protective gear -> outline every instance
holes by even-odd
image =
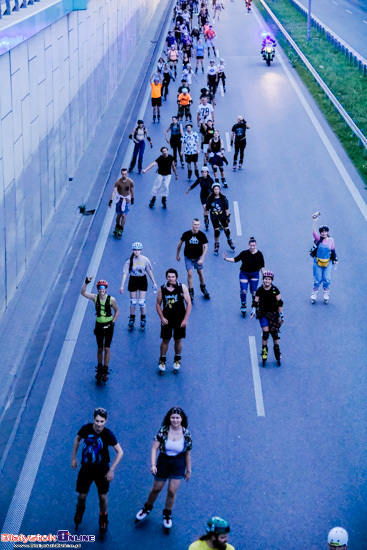
[[[215,230],[214,228],[214,236],[215,238],[219,238],[220,234],[220,229],[216,228]]]
[[[280,321],[284,321],[284,315],[281,311],[281,313],[279,313],[279,317]]]
[[[86,277],[85,280],[85,284],[88,285],[90,283],[92,279],[88,277]]]
[[[108,287],[108,282],[105,280],[99,280],[96,284],[97,289],[99,289],[100,286],[105,286],[106,290]]]
[[[193,123],[191,122],[187,122],[185,125],[186,129],[189,125],[192,129],[193,126]]]
[[[229,523],[225,520],[223,518],[217,517],[213,517],[208,520],[206,529],[207,533],[224,534],[229,533],[230,529]]]
[[[144,124],[144,121],[140,119],[137,121],[137,124]]]
[[[208,174],[209,170],[207,166],[203,166],[201,169],[201,172],[207,172]]]
[[[188,89],[187,88],[183,88],[182,91],[183,94],[188,93]]]
[[[130,304],[132,308],[133,307],[135,308],[138,302],[139,301],[135,298],[131,298],[130,300]]]
[[[251,317],[257,316],[256,315],[256,307],[252,306],[251,313]]]
[[[277,302],[279,307],[282,307],[284,303],[283,302],[281,299]]]
[[[319,228],[319,232],[321,233],[321,231],[325,231],[324,230],[328,232],[329,232],[329,227],[325,225],[321,225]]]
[[[266,277],[271,277],[269,278],[274,279],[274,273],[269,270],[267,270],[263,272],[263,280]]]
[[[265,332],[263,332],[262,337],[263,340],[266,341],[269,339],[269,332],[267,331]]]
[[[214,190],[214,187],[218,186],[220,190],[221,188],[221,184],[220,186],[219,182],[214,182],[212,185],[212,190]]]
[[[109,207],[112,205],[113,201],[111,198],[109,201]]]
[[[146,303],[145,299],[140,299],[139,297],[138,302],[138,304],[140,308],[146,307],[145,306],[145,302]]]
[[[132,245],[132,250],[142,250],[143,246],[140,242],[134,242]]]
[[[277,331],[272,331],[271,333],[270,331],[271,337],[272,335],[273,340],[277,340],[281,338],[280,337]]]
[[[330,546],[337,547],[347,545],[348,541],[348,534],[346,530],[340,527],[336,527],[332,529],[331,529],[328,535],[328,543]]]

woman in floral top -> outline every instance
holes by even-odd
[[[163,511],[163,525],[166,530],[170,529],[172,525],[171,514],[176,495],[177,490],[183,478],[189,481],[191,474],[191,458],[190,453],[192,446],[192,442],[190,433],[187,428],[188,423],[186,415],[182,409],[178,407],[174,407],[166,413],[163,421],[162,426],[155,437],[151,452],[151,472],[154,477],[154,483],[148,497],[147,501],[141,510],[137,513],[135,523],[141,521],[149,515],[158,496],[168,479],[169,480],[165,507]],[[160,451],[157,461],[157,453],[158,449]]]

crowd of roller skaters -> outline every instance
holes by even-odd
[[[156,308],[161,324],[161,342],[158,366],[160,375],[165,372],[167,351],[172,337],[174,341],[174,374],[180,371],[182,343],[194,299],[193,272],[197,272],[203,297],[210,301],[210,295],[205,283],[203,265],[208,249],[207,233],[211,222],[214,233],[214,254],[218,256],[222,230],[232,251],[236,248],[231,237],[229,202],[221,188],[229,188],[224,171],[229,162],[225,155],[224,141],[215,123],[216,97],[219,87],[223,96],[226,91],[225,60],[217,55],[214,21],[219,21],[221,12],[225,7],[220,0],[213,0],[211,7],[206,1],[180,0],[174,8],[172,27],[165,40],[165,48],[150,79],[153,124],[160,124],[162,104],[169,94],[176,94],[177,109],[168,127],[161,130],[165,141],[156,160],[143,169],[145,144],[154,145],[144,121],[139,119],[129,137],[135,143],[129,168],[123,168],[110,196],[109,208],[115,203],[116,223],[113,232],[116,238],[122,237],[127,216],[134,201],[134,183],[129,174],[137,167],[138,174],[145,174],[154,167],[156,173],[148,206],[154,210],[158,196],[161,200],[162,208],[166,209],[172,172],[178,180],[177,165],[187,169],[188,193],[199,187],[205,232],[201,231],[200,218],[193,218],[191,227],[184,231],[177,245],[176,260],[180,263],[182,246],[188,285],[179,283],[177,269],[167,268],[165,285],[157,286],[150,259],[142,254],[143,246],[139,241],[133,243],[130,257],[125,260],[119,292],[124,294],[126,282],[130,298],[129,331],[134,329],[137,307],[140,312],[140,327],[143,332],[146,325],[146,295],[149,278],[156,295]],[[156,499],[168,479],[168,487],[163,519],[163,527],[168,533],[172,525],[172,509],[181,479],[189,480],[191,475],[191,439],[186,413],[179,407],[173,407],[167,413],[155,437],[151,451],[151,473],[154,477],[153,486],[144,505],[136,515],[136,524],[145,519],[151,512]],[[81,467],[77,481],[78,503],[74,520],[77,527],[82,522],[87,494],[92,481],[97,484],[100,502],[100,533],[107,532],[107,492],[116,467],[124,454],[114,434],[105,427],[108,412],[99,406],[94,412],[94,421],[80,429],[74,443],[71,467],[77,468],[76,454],[81,440],[83,440]],[[268,339],[272,336],[275,359],[280,367],[279,330],[284,321],[283,303],[279,289],[273,284],[274,273],[266,268],[263,254],[257,247],[256,239],[251,236],[247,248],[232,258],[223,251],[223,261],[240,264],[239,278],[242,316],[246,316],[247,294],[250,294],[251,316],[259,320],[262,332],[261,358],[264,367],[268,356]],[[80,293],[94,303],[97,317],[95,327],[98,363],[95,376],[98,383],[106,383],[109,375],[110,345],[119,311],[115,297],[108,294],[108,282],[102,279],[96,282],[97,293],[86,292],[93,277],[87,276]],[[334,242],[326,225],[316,228],[319,211],[313,215],[313,231],[314,245],[310,253],[314,260],[314,284],[310,301],[315,303],[319,286],[323,286],[325,304],[329,299],[331,264],[337,264]],[[213,516],[207,523],[206,534],[190,546],[191,550],[214,548],[219,550],[234,549],[228,542],[229,523],[222,518]],[[249,125],[242,115],[237,115],[232,126],[230,142],[234,150],[232,168],[234,172],[242,169]],[[197,95],[191,88],[203,78],[201,73],[206,73],[205,84]],[[111,467],[108,446],[112,446],[117,453]],[[341,530],[336,533],[343,541],[347,535]],[[245,3],[247,11],[251,12],[251,0]]]

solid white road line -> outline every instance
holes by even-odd
[[[234,211],[235,220],[236,226],[237,236],[242,236],[242,231],[238,203],[237,201],[233,201]]]
[[[250,353],[252,369],[254,388],[256,404],[257,416],[265,417],[265,413],[263,399],[259,367],[257,355],[256,345],[256,341],[254,336],[249,336],[249,341]]]
[[[346,11],[347,13],[352,14],[352,12],[350,10],[346,9]]]
[[[301,89],[290,72],[285,62],[280,54],[277,57],[285,73],[296,93],[310,119],[336,167],[340,175],[351,194],[355,202],[366,222],[367,222],[367,205],[358,190],[331,142],[327,136],[320,123],[317,119],[306,99]],[[258,15],[254,10],[254,14],[261,29],[264,28]]]
[[[59,400],[78,338],[81,326],[89,300],[83,297],[79,296],[58,361],[30,444],[1,532],[18,535],[27,507],[48,437]],[[115,213],[113,208],[107,208],[107,210],[91,260],[86,273],[92,275],[96,275],[103,255],[107,239],[110,234],[111,226]],[[150,94],[150,88],[147,87],[138,115],[138,119],[143,119]],[[133,144],[130,143],[123,161],[122,166],[127,165],[133,152]],[[14,549],[14,542],[5,542],[1,548],[5,550]]]
[[[219,88],[220,86],[220,92],[222,97],[224,97],[224,91],[222,82],[221,81]]]
[[[367,24],[367,21],[365,20],[363,20],[363,23]]]
[[[331,1],[336,5],[339,5],[337,4],[339,3],[334,0]]]
[[[226,142],[227,152],[231,152],[230,138],[229,133],[230,132],[225,132],[226,138]]]

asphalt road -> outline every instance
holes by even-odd
[[[367,3],[361,0],[313,0],[311,9],[312,13],[322,21],[340,37],[365,58],[367,58],[367,45],[366,41],[367,31]],[[308,8],[308,0],[299,0],[303,5]]]
[[[237,549],[268,550],[324,549],[328,529],[342,524],[350,534],[350,549],[363,548],[366,538],[365,522],[366,486],[364,471],[366,460],[366,342],[364,336],[366,296],[361,284],[367,253],[366,220],[341,175],[337,153],[362,191],[361,183],[295,73],[291,73],[316,119],[314,124],[289,79],[288,63],[280,64],[280,51],[269,69],[259,54],[263,24],[255,14],[246,14],[242,3],[228,3],[216,27],[219,56],[225,58],[228,77],[227,94],[217,96],[216,125],[224,138],[240,113],[250,126],[243,172],[226,171],[229,187],[225,192],[230,202],[232,235],[238,252],[247,247],[248,238],[254,234],[283,296],[285,321],[281,335],[282,367],[276,368],[270,345],[270,359],[265,370],[251,360],[250,343],[255,341],[258,358],[262,335],[257,321],[239,316],[238,266],[222,261],[222,250],[230,252],[222,234],[220,256],[214,257],[212,228],[208,234],[209,250],[204,267],[211,301],[203,300],[195,278],[196,297],[183,346],[181,373],[175,377],[170,367],[162,378],[158,375],[159,323],[152,290],[147,293],[148,321],[146,332],[127,332],[129,299],[118,294],[124,261],[129,257],[131,243],[139,239],[144,245],[143,253],[151,259],[157,283],[163,284],[165,269],[178,266],[180,280],[185,283],[185,268],[175,260],[176,247],[182,232],[189,228],[193,217],[203,218],[198,191],[186,196],[187,183],[185,170],[179,168],[179,182],[172,180],[167,212],[162,210],[158,200],[154,210],[147,209],[155,172],[134,176],[137,194],[121,241],[116,241],[109,230],[96,278],[106,277],[120,309],[112,346],[111,375],[107,387],[97,387],[94,382],[95,350],[93,306],[89,304],[79,332],[73,316],[81,286],[101,231],[113,182],[106,188],[103,207],[99,209],[49,345],[3,475],[2,517],[5,517],[38,418],[42,424],[13,499],[12,516],[5,525],[20,524],[20,533],[55,533],[62,528],[74,533],[75,489],[76,473],[70,467],[71,446],[79,427],[90,420],[95,406],[105,406],[110,413],[108,425],[116,434],[125,454],[110,489],[109,531],[103,542],[93,542],[93,548],[184,549],[203,532],[207,518],[214,514],[227,518],[231,525],[230,541]],[[147,497],[152,481],[149,471],[151,442],[165,413],[172,405],[181,405],[188,415],[194,442],[192,453],[193,471],[190,482],[181,484],[173,515],[172,535],[164,536],[161,524],[162,495],[148,520],[136,528],[133,517]],[[329,224],[339,258],[339,269],[333,273],[330,303],[310,305],[312,262],[307,252],[312,244],[311,213],[320,209],[322,222]],[[168,101],[163,105],[161,124],[152,125],[150,105],[144,117],[155,147],[145,152],[144,167],[158,156],[171,115],[175,113],[175,91],[178,83],[172,83]],[[92,489],[79,533],[98,535],[97,493]],[[40,413],[52,370],[65,362],[65,384],[61,376],[53,384],[47,407],[58,404],[53,418],[52,406]],[[192,86],[195,107],[205,77],[198,74],[199,83]],[[66,351],[75,337],[76,341],[68,370]],[[320,138],[318,120],[331,143]],[[44,451],[37,454],[43,438],[47,439]],[[239,216],[234,216],[234,201],[238,203]],[[173,349],[169,349],[168,366],[173,360]]]

